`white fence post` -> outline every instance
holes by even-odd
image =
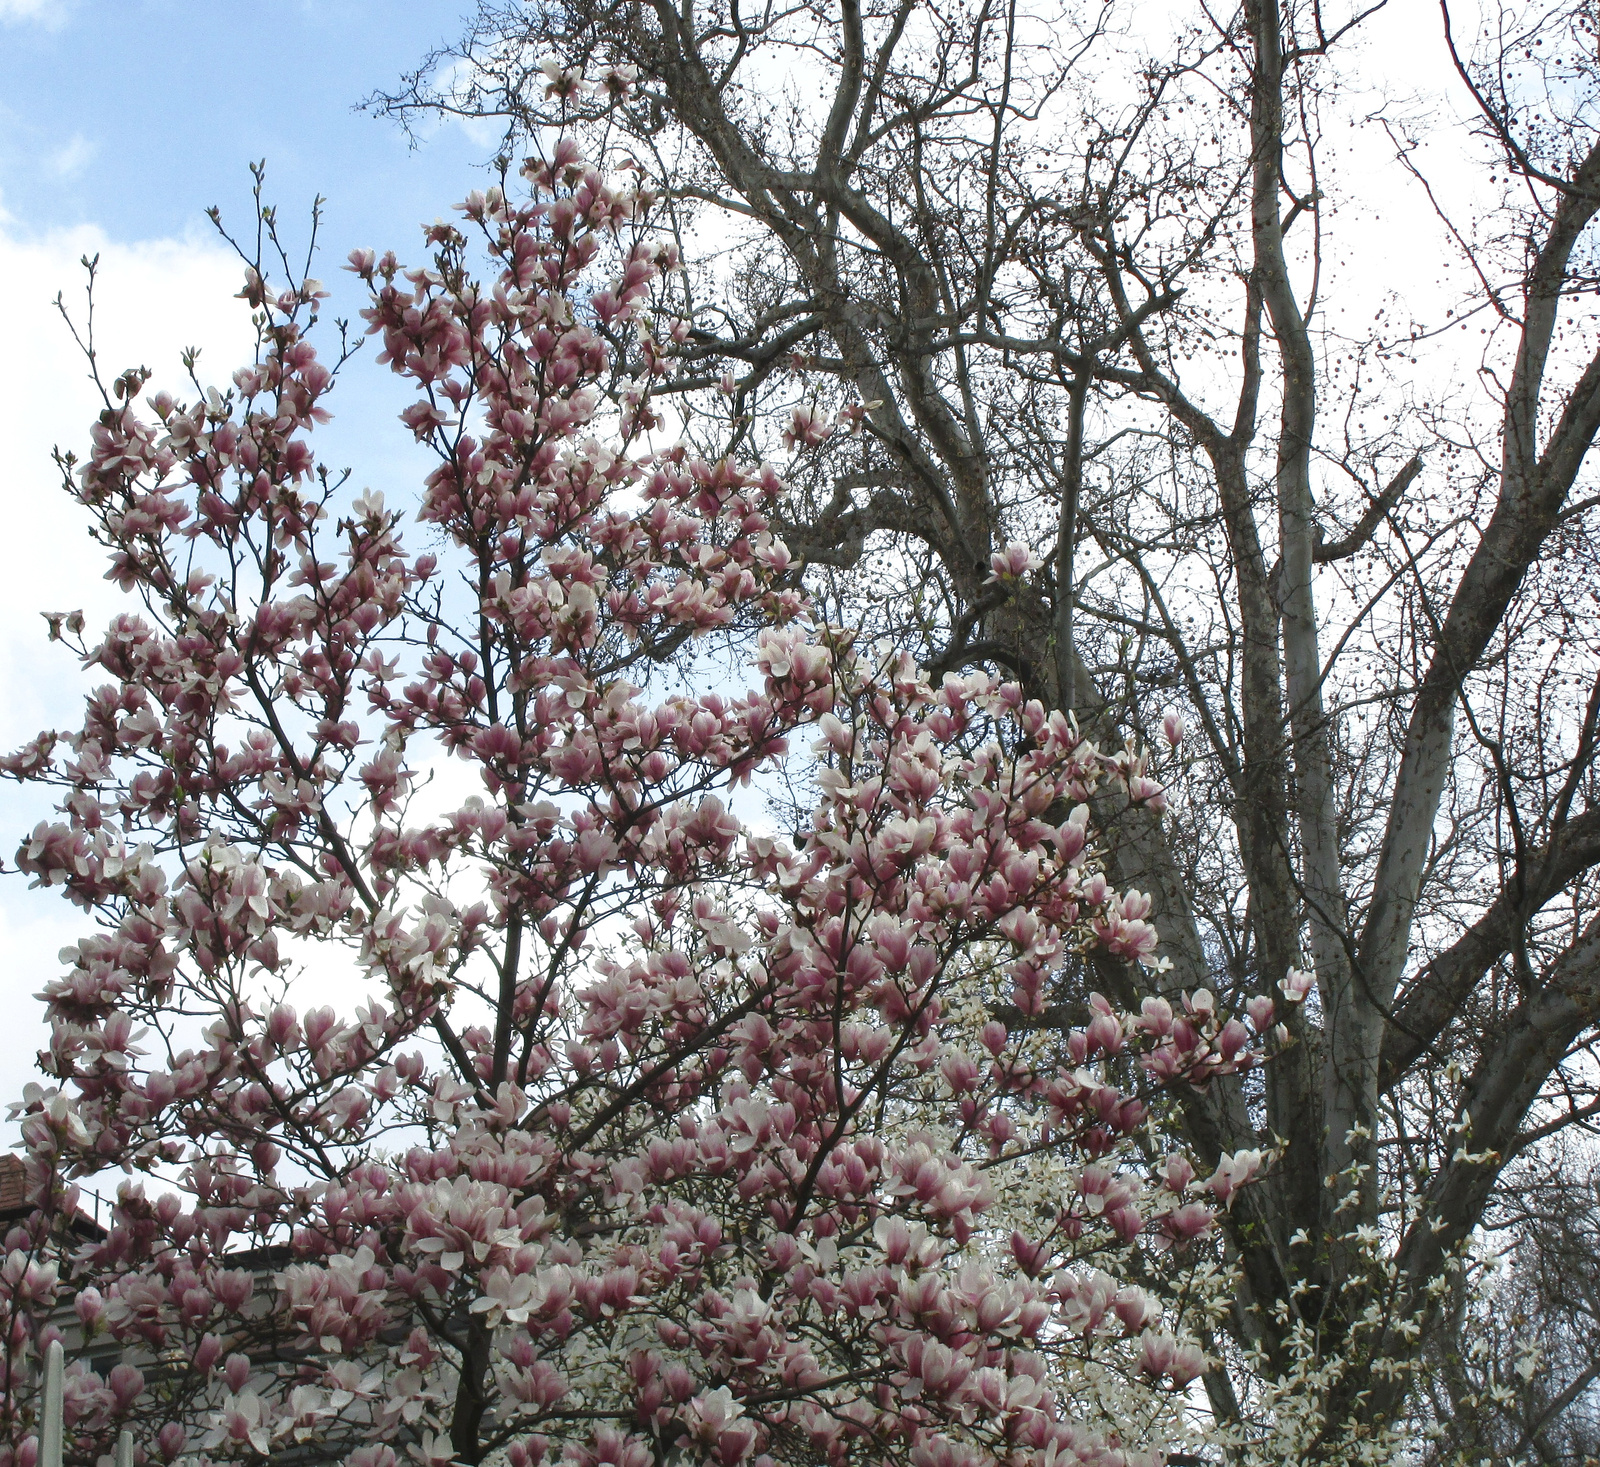
[[[53,1340],[48,1347],[45,1360],[42,1405],[39,1426],[39,1446],[37,1467],[62,1467],[63,1437],[63,1391],[64,1357],[63,1346],[59,1340]]]
[[[39,1447],[36,1467],[62,1467],[64,1431],[63,1387],[64,1375],[64,1355],[62,1343],[58,1339],[49,1345],[45,1359],[42,1400],[38,1429]],[[124,1428],[118,1436],[113,1467],[133,1467],[133,1438],[131,1430]]]

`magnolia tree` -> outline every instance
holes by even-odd
[[[1158,1138],[1161,1096],[1250,1068],[1283,1038],[1266,998],[1228,1019],[1204,990],[1123,1013],[1100,999],[1070,1033],[1033,1026],[1050,973],[1099,949],[1158,968],[1147,899],[1108,887],[1086,819],[1090,793],[1160,807],[1156,774],[1136,749],[1100,753],[1064,718],[982,673],[929,686],[903,649],[867,646],[813,615],[765,514],[781,486],[772,471],[650,446],[653,388],[670,378],[683,327],[664,309],[676,256],[647,232],[647,199],[560,145],[431,231],[428,269],[356,252],[384,360],[417,391],[403,422],[439,456],[413,512],[345,495],[310,447],[334,375],[307,339],[323,294],[313,280],[274,285],[255,256],[246,277],[262,347],[228,392],[139,403],[143,372],[113,383],[86,463],[64,462],[133,608],[92,641],[76,616],[51,623],[105,679],[75,731],[42,734],[4,768],[59,795],[59,813],[21,843],[17,865],[83,908],[89,927],[45,992],[52,1038],[20,1106],[33,1217],[11,1231],[0,1287],[6,1467],[32,1467],[38,1352],[66,1337],[68,1458],[94,1462],[126,1425],[144,1462],[273,1459],[642,1467],[652,1463],[1134,1463],[1175,1439],[1222,1277],[1200,1240],[1264,1158],[1233,1154],[1205,1182]],[[764,780],[809,788],[809,823],[787,840],[759,817]],[[123,1171],[104,1236],[75,1224],[75,1181]],[[341,1013],[315,990],[341,964],[373,995]],[[996,554],[996,578],[1027,572],[1025,552]]]

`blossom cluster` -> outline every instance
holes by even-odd
[[[290,1451],[364,1467],[500,1460],[512,1467],[904,1462],[927,1467],[1142,1462],[1205,1360],[1177,1305],[1129,1281],[1130,1264],[1191,1253],[1265,1157],[1146,1160],[1163,1092],[1257,1064],[1273,1031],[1270,1001],[1228,1018],[1208,993],[1151,995],[1134,1014],[1095,996],[1077,1023],[1045,1026],[1054,994],[1094,951],[1149,977],[1158,938],[1148,897],[1112,889],[1097,861],[1086,801],[1098,791],[1159,802],[1138,750],[1102,754],[1071,722],[981,671],[928,684],[909,655],[816,620],[768,516],[783,487],[772,470],[650,445],[683,328],[656,304],[677,257],[647,232],[648,200],[560,144],[525,167],[526,200],[505,183],[465,202],[463,226],[434,225],[429,267],[356,251],[382,360],[416,391],[402,422],[438,455],[408,526],[377,492],[345,500],[310,448],[335,376],[310,345],[320,288],[246,279],[263,346],[229,391],[186,404],[119,378],[74,484],[136,605],[81,653],[105,677],[77,730],[46,733],[3,763],[9,775],[59,791],[60,811],[21,842],[18,866],[96,917],[44,994],[52,1027],[41,1083],[20,1104],[34,1217],[9,1235],[0,1280],[6,1465],[34,1461],[32,1363],[65,1330],[79,1355],[66,1395],[69,1454],[88,1462],[131,1425],[144,1462],[255,1460]],[[764,779],[780,769],[812,790],[805,828],[781,833],[752,812]],[[129,1171],[103,1235],[76,1225],[76,1180]],[[1077,1392],[1087,1362],[1126,1381],[1127,1413],[1090,1421]],[[302,996],[333,953],[373,994],[347,1010]],[[474,792],[430,808],[427,780],[464,763]],[[471,272],[474,238],[492,262],[492,279]]]

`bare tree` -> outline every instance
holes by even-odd
[[[1488,1277],[1478,1282],[1462,1275],[1452,1296],[1452,1330],[1438,1333],[1428,1348],[1427,1386],[1419,1403],[1435,1427],[1426,1460],[1432,1464],[1529,1461],[1582,1467],[1600,1457],[1600,1283],[1594,1263],[1600,1255],[1600,1175],[1592,1159],[1563,1146],[1512,1168],[1514,1191],[1492,1208],[1485,1235],[1492,1241]]]
[[[1370,11],[1253,0],[1237,11],[867,0],[741,6],[738,0],[575,0],[547,8],[485,2],[464,38],[373,105],[401,119],[442,110],[504,119],[508,152],[534,128],[593,130],[624,139],[668,198],[703,270],[683,281],[692,322],[677,381],[687,423],[713,446],[799,444],[788,531],[819,587],[916,636],[934,671],[989,661],[1091,726],[1140,739],[1180,705],[1196,731],[1169,817],[1139,812],[1117,821],[1114,878],[1152,894],[1173,988],[1271,996],[1301,966],[1315,973],[1315,1002],[1291,1020],[1298,1043],[1258,1082],[1217,1085],[1185,1106],[1187,1138],[1210,1159],[1242,1147],[1281,1146],[1276,1174],[1234,1207],[1227,1238],[1243,1284],[1209,1387],[1215,1410],[1247,1427],[1260,1380],[1316,1370],[1325,1409],[1295,1452],[1332,1458],[1402,1422],[1424,1345],[1452,1327],[1449,1275],[1518,1152],[1597,1108],[1592,1056],[1600,970],[1595,509],[1584,464],[1600,423],[1591,226],[1600,198],[1594,3],[1509,10],[1469,41],[1441,27],[1471,108],[1486,183],[1468,218],[1439,205],[1459,247],[1464,293],[1449,321],[1342,334],[1327,311],[1336,225],[1326,201],[1362,181],[1328,176],[1322,137],[1339,116],[1341,49]],[[1469,319],[1483,354],[1474,394],[1439,402],[1406,378],[1433,333]],[[1036,552],[1025,573],[996,574],[991,558],[1015,541]],[[1100,960],[1086,981],[1130,997],[1129,975]],[[1394,125],[1396,148],[1427,188],[1408,132]],[[1064,975],[1058,1011],[1071,1015],[1083,990]]]

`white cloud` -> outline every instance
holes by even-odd
[[[36,22],[54,30],[65,21],[69,7],[67,0],[0,0],[0,23]]]
[[[462,111],[445,114],[440,120],[420,122],[419,133],[424,136],[449,128],[458,129],[475,147],[486,150],[499,147],[506,132],[502,120],[494,117],[472,117],[468,109],[467,96],[476,68],[464,58],[458,58],[439,67],[430,81],[440,96],[460,98],[464,105]]]
[[[245,306],[233,298],[243,269],[225,248],[202,238],[119,242],[91,226],[27,236],[0,212],[0,276],[9,282],[5,352],[0,355],[0,507],[4,527],[0,548],[0,747],[12,750],[43,727],[64,727],[80,716],[80,697],[91,684],[62,645],[49,643],[40,611],[83,609],[93,625],[103,623],[120,597],[104,580],[105,553],[89,539],[84,513],[64,492],[50,453],[54,446],[82,448],[101,404],[81,354],[52,302],[59,292],[81,325],[84,299],[82,257],[100,256],[96,301],[96,344],[107,381],[128,365],[146,364],[157,373],[153,385],[180,386],[180,352],[190,344],[202,348],[202,376],[226,382],[234,367],[248,360],[253,336]],[[32,995],[59,970],[57,951],[83,934],[89,920],[54,893],[28,891],[18,878],[0,880],[0,947],[6,954],[0,997],[12,1019],[0,1032],[0,1101],[19,1095],[45,1036]],[[10,867],[14,838],[48,812],[48,805],[8,783],[0,789],[0,854]]]
[[[76,132],[65,144],[50,153],[47,160],[50,169],[58,178],[69,179],[79,174],[98,152],[98,143]]]

